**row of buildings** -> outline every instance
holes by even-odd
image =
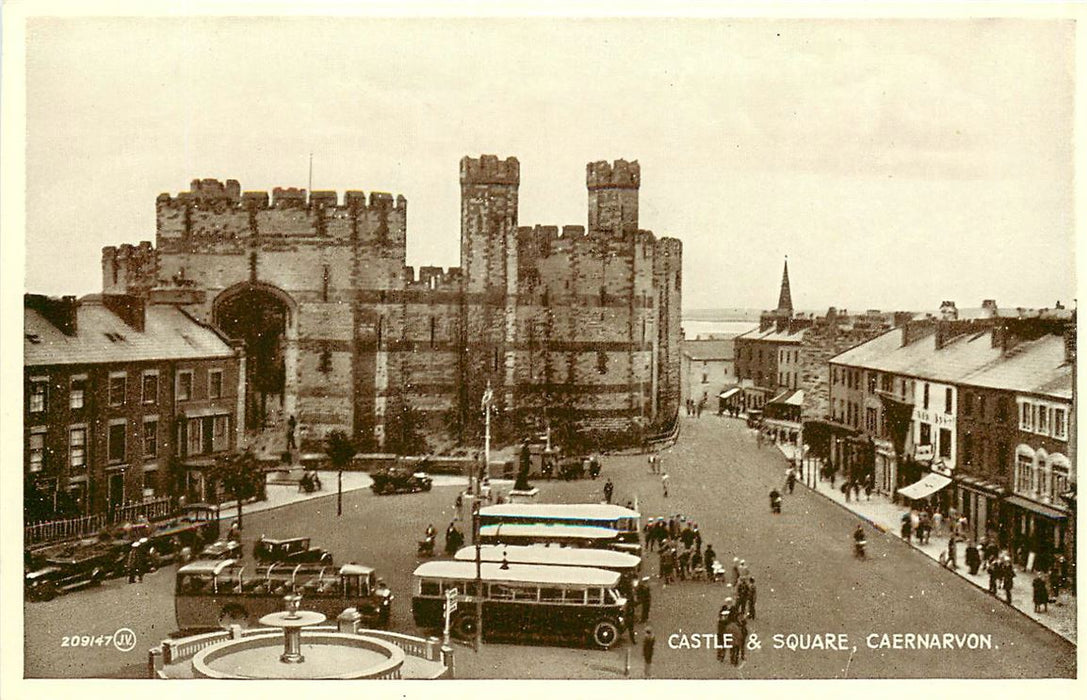
[[[1053,310],[1002,309],[989,299],[980,308],[960,310],[947,300],[936,314],[868,311],[857,315],[831,308],[824,316],[794,312],[786,261],[777,308],[762,314],[758,328],[725,341],[684,341],[685,395],[716,397],[720,409],[738,408],[776,439],[801,445],[845,481],[870,482],[874,491],[901,502],[965,514],[972,539],[990,538],[1015,551],[1024,565],[1033,555],[1035,567],[1046,568],[1058,554],[1073,561],[1075,529],[1075,313],[1058,305]]]
[[[660,237],[638,227],[640,167],[637,161],[593,162],[586,166],[587,226],[519,226],[520,165],[517,159],[486,155],[461,159],[460,267],[407,267],[407,200],[380,192],[309,192],[295,187],[244,193],[237,181],[193,180],[189,191],[158,196],[156,241],[105,247],[101,259],[103,293],[81,299],[26,296],[24,437],[27,486],[44,510],[89,514],[150,495],[204,492],[201,468],[216,455],[253,445],[281,447],[285,429],[298,425],[299,448],[319,452],[329,431],[344,430],[363,451],[415,453],[475,445],[482,441],[481,395],[493,389],[492,433],[500,443],[547,429],[572,451],[635,444],[672,429],[678,412],[682,245],[676,238]]]

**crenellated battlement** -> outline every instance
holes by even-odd
[[[466,156],[460,161],[460,180],[462,185],[498,184],[519,185],[519,162],[517,158],[511,157],[501,160],[495,155],[483,155],[478,158]]]
[[[461,273],[461,267],[451,267],[447,269],[436,266],[420,266],[417,276],[414,266],[404,266],[403,271],[403,279],[405,287],[412,289],[425,289],[437,291],[460,291]]]
[[[637,160],[629,162],[620,158],[612,163],[605,161],[599,161],[587,164],[586,169],[586,183],[589,190],[604,189],[638,189],[640,185],[640,166]]]
[[[107,246],[102,248],[101,263],[103,286],[103,292],[109,294],[123,294],[131,292],[145,292],[157,283],[158,255],[150,241],[142,241],[139,245],[123,244],[119,246]]]
[[[330,190],[320,190],[309,192],[304,188],[290,187],[274,187],[270,196],[267,191],[241,191],[238,180],[228,180],[224,183],[212,178],[191,180],[190,190],[173,196],[168,193],[158,195],[156,202],[159,209],[215,208],[221,210],[224,205],[228,208],[249,210],[318,208],[327,210],[340,209],[345,211],[362,209],[405,210],[408,202],[403,195],[394,195],[384,192],[371,192],[368,204],[365,192],[354,190],[346,191],[341,204],[338,192]]]

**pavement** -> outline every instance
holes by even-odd
[[[1075,595],[1063,590],[1056,603],[1050,603],[1046,612],[1034,612],[1031,583],[1034,574],[1021,567],[1016,567],[1017,573],[1012,592],[1011,607],[1073,643],[1077,642],[1077,600]],[[862,493],[861,500],[847,500],[841,489],[832,487],[829,481],[819,479],[813,488],[809,478],[807,484],[797,480],[797,485],[810,489],[860,517],[884,533],[905,541],[900,535],[901,519],[907,509],[903,505],[894,503],[883,494],[873,493],[869,499]],[[912,538],[906,542],[916,551],[927,556],[938,565],[942,553],[947,553],[948,533],[944,527],[942,532],[933,532],[928,542],[922,545]],[[984,569],[972,576],[963,562],[965,549],[965,545],[959,547],[957,568],[951,570],[962,578],[988,592],[989,582],[988,574]],[[796,447],[789,444],[778,444],[777,448],[784,456],[788,464],[796,461]],[[999,590],[997,596],[1002,603],[1005,599],[1004,590]]]

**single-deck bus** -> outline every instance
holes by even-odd
[[[532,640],[573,639],[604,649],[615,646],[629,622],[624,617],[626,600],[619,591],[619,574],[601,568],[485,563],[480,565],[482,588],[477,583],[476,564],[470,561],[428,561],[415,569],[412,609],[416,624],[422,628],[439,629],[444,625],[445,592],[453,588],[458,591],[458,605],[452,619],[453,630],[464,639],[474,637],[477,629],[476,606],[478,594],[482,594],[482,632],[487,637],[518,637]]]
[[[605,549],[595,549],[540,545],[481,545],[480,550],[480,561],[489,563],[530,564],[538,565],[591,567],[613,571],[620,574],[620,588],[625,594],[629,593],[637,582],[641,572],[641,558],[629,553]],[[476,547],[467,545],[454,554],[455,560],[474,562],[476,558]]]
[[[627,551],[640,555],[641,545],[620,540],[620,532],[609,528],[558,524],[496,524],[480,526],[479,539],[481,544],[527,545],[539,544]]]
[[[366,624],[384,627],[389,623],[393,596],[388,589],[378,585],[373,568],[350,563],[338,567],[315,564],[274,564],[267,566],[250,567],[235,559],[196,561],[179,568],[176,575],[175,616],[179,630],[227,628],[232,624],[253,627],[262,616],[284,609],[284,595],[297,594],[302,596],[302,609],[317,611],[334,620],[345,608],[356,607]]]
[[[638,543],[640,532],[640,515],[637,511],[617,505],[585,503],[573,504],[528,504],[523,503],[488,506],[480,509],[480,525],[509,524],[554,524],[608,528],[619,532],[618,539],[623,542]]]

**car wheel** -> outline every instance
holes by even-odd
[[[33,589],[31,597],[36,600],[43,601],[49,601],[54,599],[60,592],[54,583],[44,583]]]
[[[462,639],[469,640],[474,638],[477,632],[478,625],[475,616],[471,614],[463,614],[456,620],[455,631],[458,637]]]
[[[248,623],[248,615],[246,610],[239,605],[231,604],[224,607],[221,612],[219,618],[219,624],[222,629],[229,629],[233,625],[238,625],[244,628]]]
[[[89,579],[89,585],[100,585],[105,576],[105,572],[100,568],[96,567],[90,572]]]
[[[594,626],[592,634],[592,641],[598,648],[606,650],[611,648],[618,641],[620,634],[618,626],[612,620],[601,620]]]
[[[422,486],[422,490],[425,492],[429,492],[431,490],[432,486],[432,482],[427,481],[429,482],[424,482]]]

